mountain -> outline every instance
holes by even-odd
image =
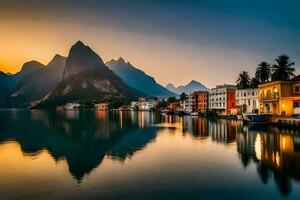
[[[31,61],[24,63],[21,69],[18,73],[11,75],[13,74],[6,74],[2,72],[0,72],[0,106],[3,107],[3,102],[13,91],[19,81],[24,77],[30,74],[43,68],[45,66],[40,63],[36,61]]]
[[[173,84],[170,83],[166,85],[166,88],[171,91],[177,94],[181,94],[183,92],[187,94],[191,93],[195,91],[208,91],[209,89],[205,86],[199,82],[195,81],[196,80],[192,80],[191,82],[184,86],[180,86],[176,88]]]
[[[136,98],[142,94],[141,92],[137,91],[124,83],[119,77],[104,64],[100,56],[95,53],[90,47],[86,46],[80,41],[79,41],[71,47],[66,63],[63,74],[63,79],[53,91],[40,103],[36,106],[37,108],[46,107],[53,107],[70,102],[88,101],[107,102],[113,105]]]
[[[65,57],[59,55],[55,55],[53,59],[49,62],[47,66],[45,66],[35,61],[33,65],[27,65],[26,63],[26,68],[23,67],[21,71],[15,75],[12,76],[17,77],[15,85],[12,90],[9,96],[4,101],[2,104],[2,107],[12,107],[27,106],[33,101],[41,99],[54,89],[62,79],[63,72],[66,61]]]
[[[9,95],[12,90],[14,86],[14,80],[11,75],[6,74],[2,72],[0,72],[0,103],[1,101],[1,100]]]
[[[17,83],[21,78],[23,78],[25,76],[30,74],[45,67],[44,65],[39,62],[35,61],[31,61],[24,63],[20,71],[20,72],[17,73],[11,76],[16,80]]]
[[[125,62],[123,58],[120,57],[117,61],[113,59],[105,64],[116,74],[127,84],[132,87],[143,92],[149,96],[155,96],[160,98],[164,98],[177,95],[168,90],[156,82],[154,78],[148,75],[144,72],[136,68],[128,62]]]

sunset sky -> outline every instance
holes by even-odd
[[[164,85],[170,82],[176,85],[185,84],[193,79],[197,80],[210,87],[225,83],[234,83],[238,73],[242,70],[248,70],[252,75],[258,63],[264,60],[271,62],[280,54],[284,53],[289,55],[292,61],[296,62],[297,73],[300,73],[300,0],[242,0],[238,1],[218,0],[97,0],[0,0],[0,71],[13,73],[18,72],[25,61],[36,60],[46,65],[55,54],[67,55],[71,45],[80,40],[93,49],[106,61],[120,56],[156,79],[160,83]]]

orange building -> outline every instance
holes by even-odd
[[[174,103],[170,103],[168,106],[169,109],[171,110],[175,110],[181,106],[180,102],[172,102]]]
[[[199,112],[204,113],[208,111],[208,101],[209,93],[205,91],[198,91],[194,93],[196,100],[196,108],[197,112]]]

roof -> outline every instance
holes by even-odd
[[[297,76],[296,76],[292,79],[290,80],[293,81],[300,81],[300,75],[299,75]]]

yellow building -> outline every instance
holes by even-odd
[[[288,81],[275,81],[262,84],[259,85],[259,90],[258,92],[260,105],[259,110],[260,113],[271,113],[277,115],[282,115],[289,116],[297,114],[300,114],[300,76],[298,76],[293,79]]]

